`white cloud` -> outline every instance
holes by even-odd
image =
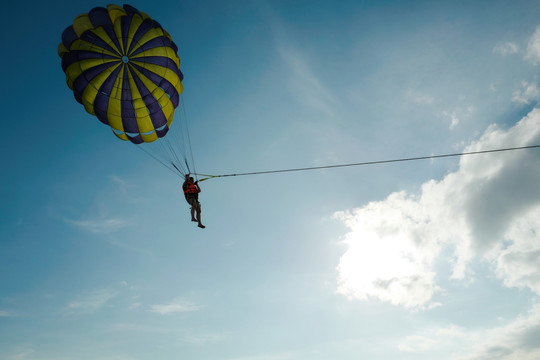
[[[419,203],[404,192],[391,194],[384,202],[373,202],[360,209],[349,212],[336,213],[336,217],[344,222],[350,230],[343,242],[349,246],[347,252],[342,256],[338,267],[339,277],[339,292],[351,297],[362,299],[373,297],[398,305],[409,307],[419,307],[429,302],[436,290],[434,283],[435,273],[431,270],[432,264],[439,250],[435,247],[430,252],[415,244],[423,239],[415,236],[425,224],[428,214],[424,213],[424,209]]]
[[[176,313],[190,312],[197,311],[202,307],[191,302],[187,301],[183,299],[177,299],[169,303],[165,304],[150,305],[150,311],[153,312],[158,313],[162,315],[166,315]]]
[[[465,120],[470,119],[476,110],[474,106],[470,106],[458,110],[450,111],[442,111],[441,114],[442,117],[449,120],[450,124],[449,125],[449,129],[452,130],[456,128],[460,124],[461,120]]]
[[[528,104],[532,102],[540,101],[540,89],[536,83],[530,83],[526,81],[522,81],[521,85],[522,87],[521,89],[514,91],[513,96],[513,101],[522,104]]]
[[[529,288],[540,295],[540,206],[534,208],[511,224],[505,235],[508,239],[508,244],[501,243],[496,250],[492,252],[492,259],[496,264],[496,274],[502,280],[504,285],[508,287]]]
[[[348,246],[338,265],[338,292],[352,298],[364,299],[373,298],[410,308],[433,308],[432,297],[439,289],[436,283],[435,262],[443,248],[453,249],[451,278],[463,279],[469,276],[468,268],[471,260],[478,256],[493,262],[498,275],[506,286],[526,287],[540,294],[540,238],[540,215],[540,166],[538,149],[532,149],[461,157],[458,171],[449,174],[439,181],[431,180],[423,184],[418,194],[409,194],[403,191],[391,194],[385,200],[372,202],[360,208],[334,214],[350,229],[343,241]],[[489,127],[480,139],[464,149],[465,152],[540,144],[540,109],[536,109],[510,129],[504,130],[493,125]]]
[[[451,112],[443,111],[442,115],[447,118],[451,120],[450,121],[449,129],[453,129],[459,124],[460,120],[455,111],[450,113]]]
[[[537,26],[535,33],[532,36],[529,40],[526,51],[525,55],[525,59],[531,63],[531,64],[536,65],[540,62],[540,26]]]
[[[516,44],[512,42],[503,42],[505,43],[500,43],[496,45],[493,49],[493,52],[496,53],[500,54],[504,56],[512,54],[516,54],[519,50],[519,46]]]

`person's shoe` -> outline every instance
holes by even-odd
[[[196,222],[198,221],[194,218],[192,218],[191,220],[192,222]]]
[[[204,225],[200,224],[198,224],[198,228],[199,227],[204,229],[206,227]]]

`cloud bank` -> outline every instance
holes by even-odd
[[[436,263],[444,249],[451,251],[451,279],[471,279],[470,262],[478,257],[491,262],[496,274],[506,287],[528,288],[540,295],[540,193],[540,150],[531,149],[461,157],[458,171],[448,174],[441,180],[431,180],[424,183],[417,193],[400,192],[392,193],[384,201],[374,201],[360,208],[334,214],[349,230],[342,241],[348,246],[338,265],[338,292],[352,298],[362,299],[373,298],[409,308],[428,308],[440,305],[433,301],[434,294],[441,289],[437,285]],[[508,130],[491,125],[479,140],[466,147],[465,152],[540,144],[540,109],[535,109]]]
[[[508,359],[531,360],[540,359],[540,344],[538,340],[540,336],[540,305],[537,304],[514,320],[506,324],[489,329],[468,330],[455,325],[450,325],[446,327],[425,329],[419,333],[405,337],[398,342],[397,347],[401,352],[428,355],[432,358],[459,360],[497,360]]]

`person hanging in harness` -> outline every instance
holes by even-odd
[[[185,177],[185,180],[182,187],[183,189],[186,201],[191,205],[191,221],[197,222],[199,227],[204,229],[205,227],[201,222],[201,206],[198,200],[198,195],[201,191],[198,182],[194,182],[194,179],[187,174]]]

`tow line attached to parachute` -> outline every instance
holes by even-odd
[[[108,5],[107,8],[99,7],[93,8],[89,13],[77,16],[74,21],[62,34],[62,41],[57,51],[62,60],[62,68],[66,75],[66,83],[73,91],[76,100],[84,106],[87,112],[95,116],[103,123],[109,126],[118,138],[133,143],[167,168],[183,178],[189,173],[206,177],[198,181],[224,177],[291,172],[357,166],[440,158],[536,148],[540,145],[534,145],[509,148],[373,161],[334,165],[215,175],[198,174],[195,168],[184,107],[182,103],[183,79],[177,47],[168,33],[148,15],[128,5]],[[174,110],[180,105],[182,112],[173,127]]]

